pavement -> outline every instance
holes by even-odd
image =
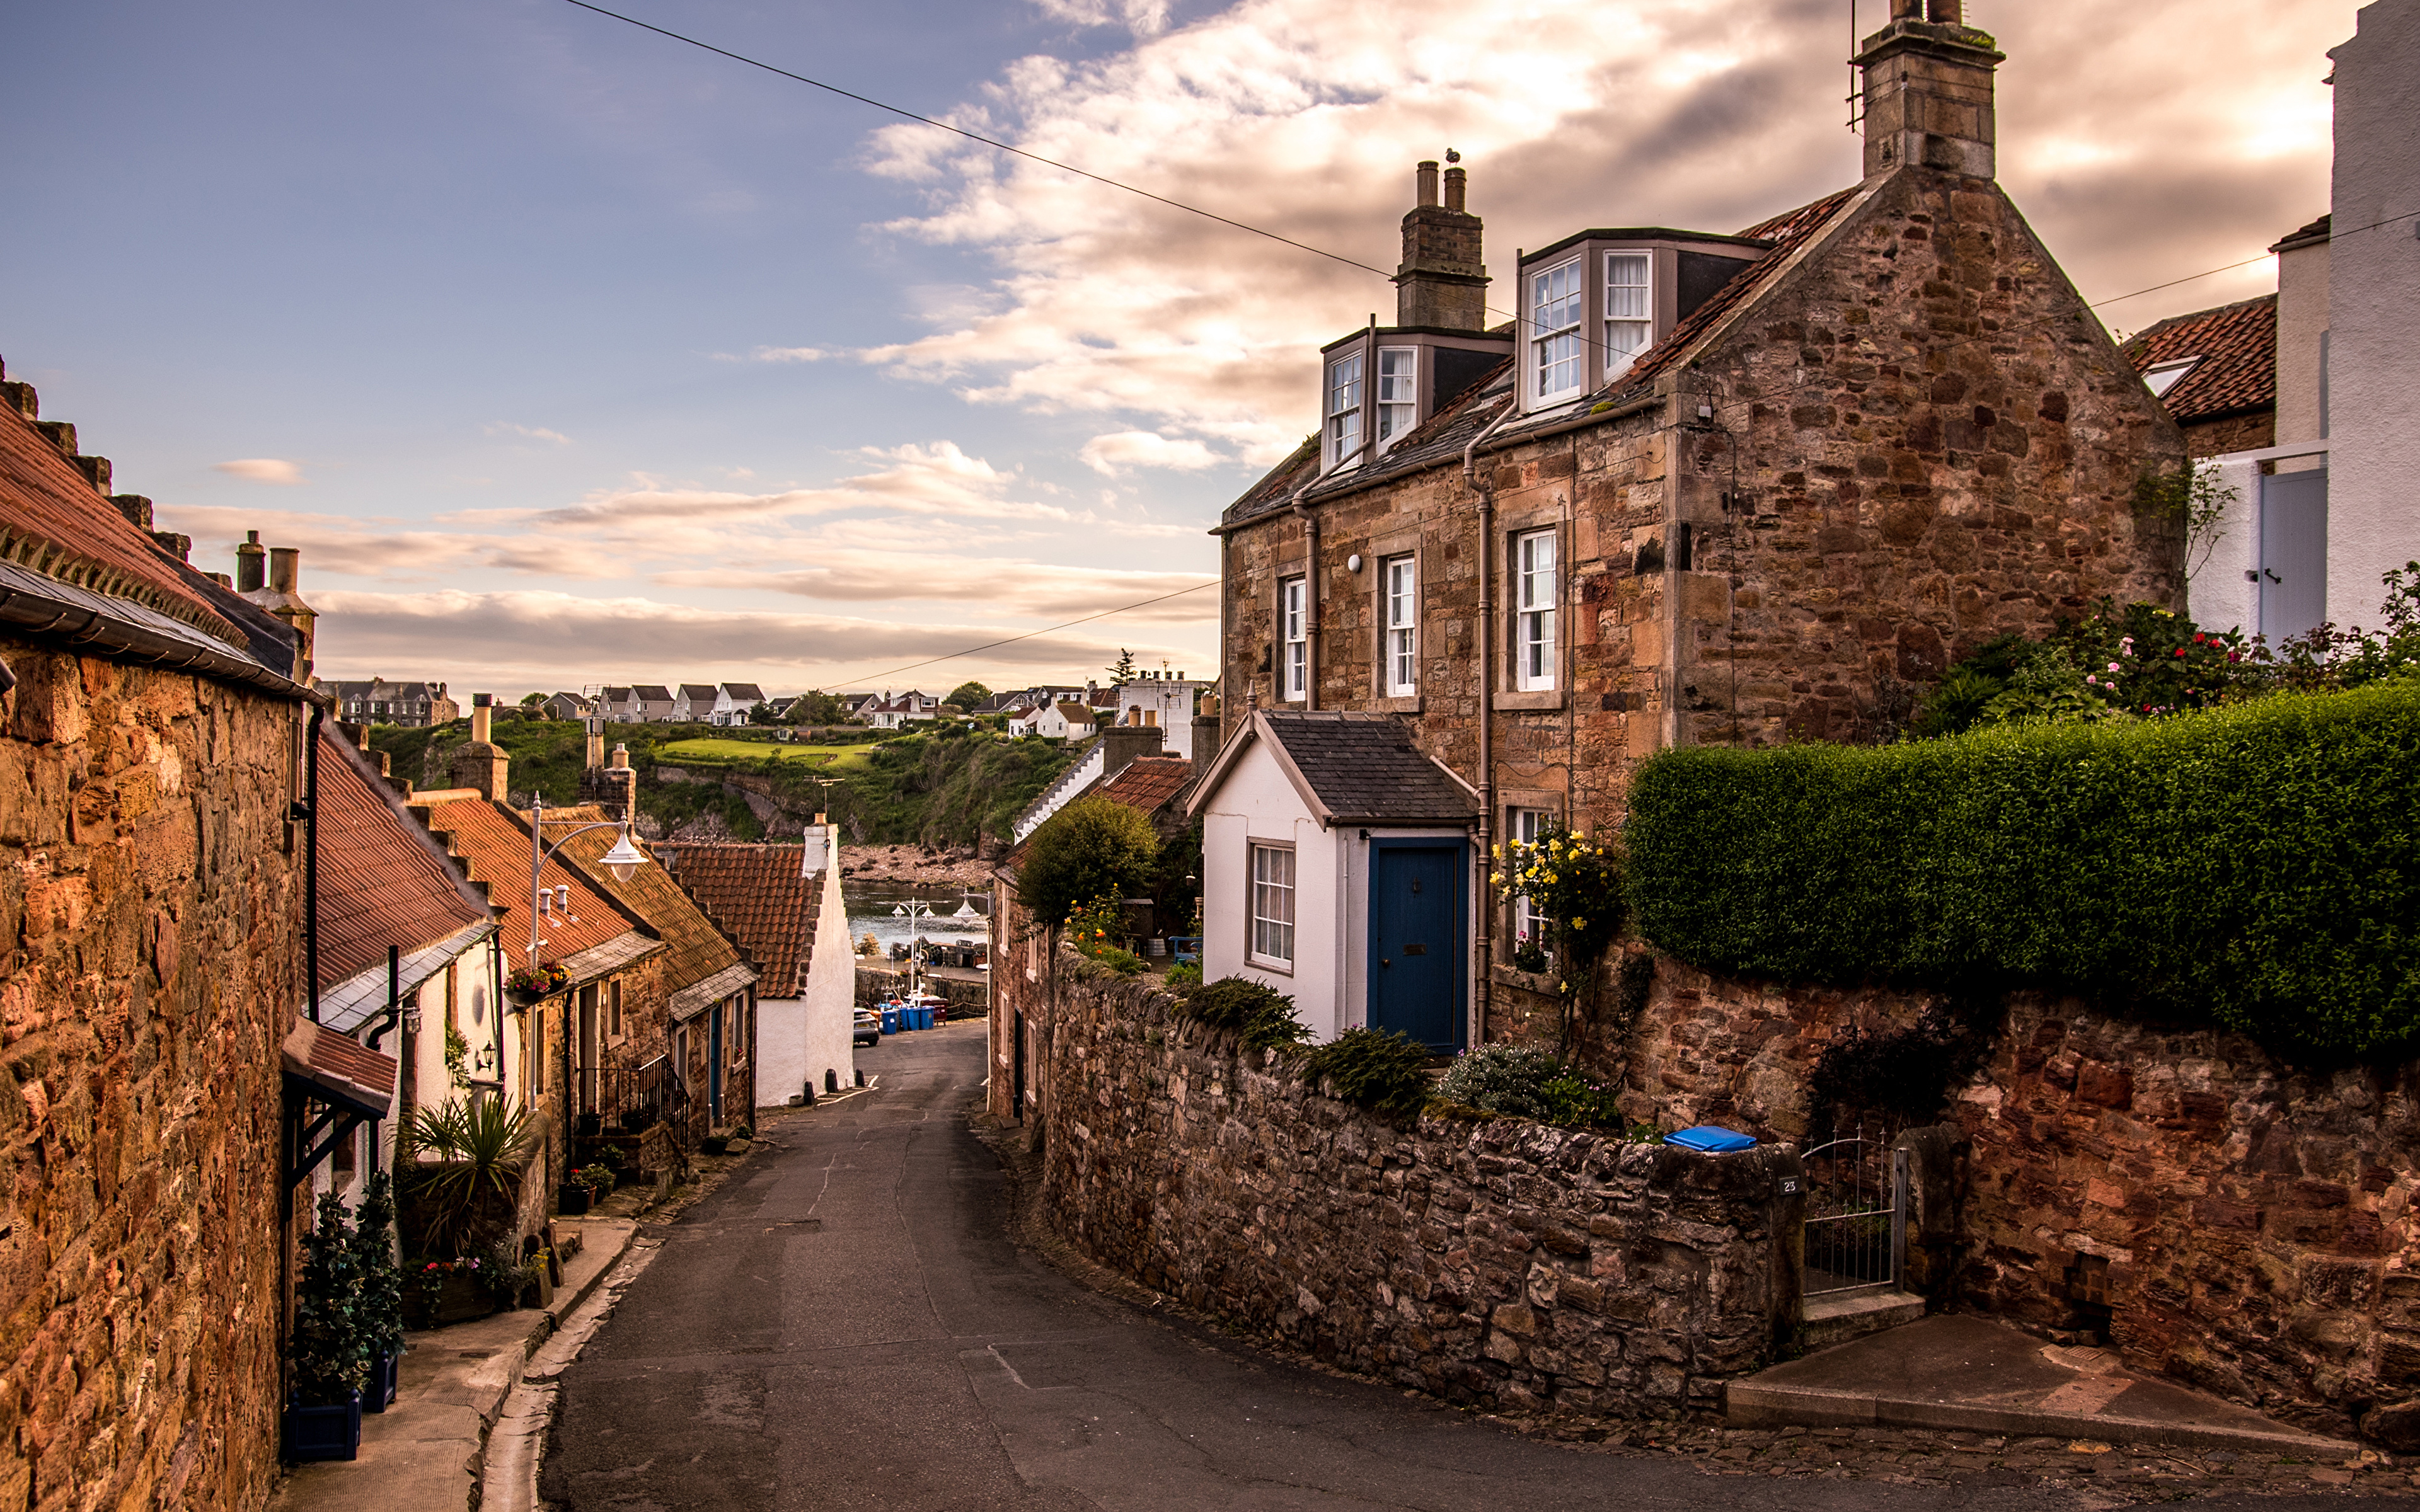
[[[630,1219],[557,1219],[558,1227],[581,1234],[580,1252],[564,1265],[564,1283],[547,1306],[502,1313],[437,1330],[408,1333],[396,1401],[382,1413],[365,1413],[362,1443],[356,1459],[291,1466],[271,1503],[272,1512],[465,1512],[477,1488],[489,1436],[532,1356],[589,1296],[628,1249],[640,1227]]]
[[[1897,1427],[2273,1453],[2338,1462],[2360,1454],[2360,1445],[2315,1436],[2169,1381],[2130,1370],[2107,1349],[2052,1345],[1984,1318],[1941,1314],[1846,1343],[1729,1384],[1726,1419],[1742,1427]]]
[[[552,1508],[699,1512],[819,1507],[986,1512],[1178,1512],[1193,1508],[1608,1509],[2102,1509],[2154,1500],[2198,1507],[2316,1508],[2362,1492],[2410,1495],[2417,1465],[2366,1453],[2324,1460],[2265,1449],[2121,1450],[2105,1441],[1915,1428],[1505,1423],[1246,1346],[1128,1285],[1101,1288],[1016,1241],[1012,1175],[970,1122],[983,1071],[984,1025],[971,1022],[888,1041],[864,1060],[883,1074],[867,1093],[772,1119],[724,1183],[663,1229],[656,1262],[631,1277],[578,1357],[563,1366],[536,1490]]]

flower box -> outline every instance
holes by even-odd
[[[284,1414],[285,1458],[293,1463],[356,1459],[361,1438],[363,1404],[359,1393],[353,1393],[346,1403],[331,1405],[305,1405],[290,1402]]]

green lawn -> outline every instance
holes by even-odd
[[[863,768],[871,745],[829,746],[795,745],[709,737],[701,737],[672,742],[654,748],[658,760],[683,763],[753,764],[771,757],[837,771]]]

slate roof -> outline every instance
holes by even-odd
[[[318,774],[319,922],[318,980],[322,993],[366,970],[382,972],[390,945],[410,955],[491,918],[490,910],[469,887],[466,875],[406,811],[395,794],[350,746],[323,726]]]
[[[684,842],[658,842],[652,849],[673,878],[725,935],[737,941],[751,956],[760,975],[760,995],[771,998],[791,998],[803,995],[818,888],[802,872],[806,848],[800,845]]]
[[[1619,403],[1649,393],[1657,377],[1682,363],[1722,319],[1763,291],[1789,259],[1847,208],[1859,192],[1854,185],[1747,228],[1741,237],[1772,243],[1769,251],[1750,262],[1623,373],[1599,391],[1504,425],[1495,441],[1516,440],[1526,430],[1561,423],[1600,403]],[[1450,463],[1459,467],[1464,448],[1513,399],[1512,359],[1509,356],[1371,464],[1323,480],[1305,497],[1314,500],[1357,491],[1374,484]],[[1281,509],[1316,471],[1320,451],[1316,433],[1225,510],[1221,530]]]
[[[681,696],[685,698],[693,705],[703,702],[709,705],[715,702],[718,690],[714,685],[680,685],[679,691]]]
[[[758,685],[751,684],[727,684],[722,686],[725,692],[736,702],[765,702],[765,696]]]
[[[2303,246],[2328,241],[2332,236],[2332,213],[2323,213],[2316,219],[2296,229],[2269,249],[2272,253],[2297,249]]]
[[[412,806],[427,809],[428,830],[445,840],[450,854],[464,864],[472,880],[488,884],[489,903],[502,918],[502,945],[515,964],[524,964],[530,933],[530,835],[525,819],[484,797],[465,796]],[[633,919],[591,884],[580,869],[566,866],[559,856],[548,857],[540,876],[542,887],[568,886],[570,918],[550,912],[539,920],[542,959],[559,961],[633,933]]]
[[[573,858],[591,882],[645,921],[669,949],[664,979],[667,991],[676,992],[739,964],[737,949],[659,864],[638,867],[627,882],[618,882],[597,862],[618,839],[618,831],[607,827],[570,837],[559,854]],[[607,818],[602,810],[591,806],[572,806],[548,811],[566,821],[565,831]]]
[[[1479,810],[1473,792],[1413,744],[1409,724],[1396,716],[1364,711],[1259,711],[1218,755],[1188,799],[1187,817],[1198,815],[1240,755],[1255,740],[1266,740],[1317,819],[1330,826],[1358,824],[1398,825],[1467,823]]]
[[[672,702],[672,694],[667,687],[659,685],[636,685],[629,691],[639,700],[655,702]]]
[[[2275,296],[2272,294],[2161,321],[2129,340],[2121,349],[2139,373],[2164,363],[2195,357],[2201,360],[2162,396],[2162,402],[2179,424],[2191,424],[2274,409],[2275,400]]]

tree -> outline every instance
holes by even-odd
[[[1156,879],[1159,842],[1150,822],[1138,810],[1098,796],[1077,799],[1046,822],[1027,843],[1027,856],[1019,870],[1018,895],[1040,927],[1054,928],[1079,905],[1103,897],[1125,898],[1145,892]]]
[[[1132,681],[1136,673],[1136,669],[1131,652],[1126,648],[1121,646],[1118,660],[1108,669],[1112,684]]]
[[[790,707],[791,723],[805,725],[829,725],[845,722],[849,712],[838,698],[819,690],[810,690],[798,698]]]
[[[990,689],[978,681],[969,680],[953,690],[943,702],[956,706],[962,710],[970,712],[992,696]]]
[[[522,708],[534,708],[543,703],[547,695],[534,689],[518,702]]]

